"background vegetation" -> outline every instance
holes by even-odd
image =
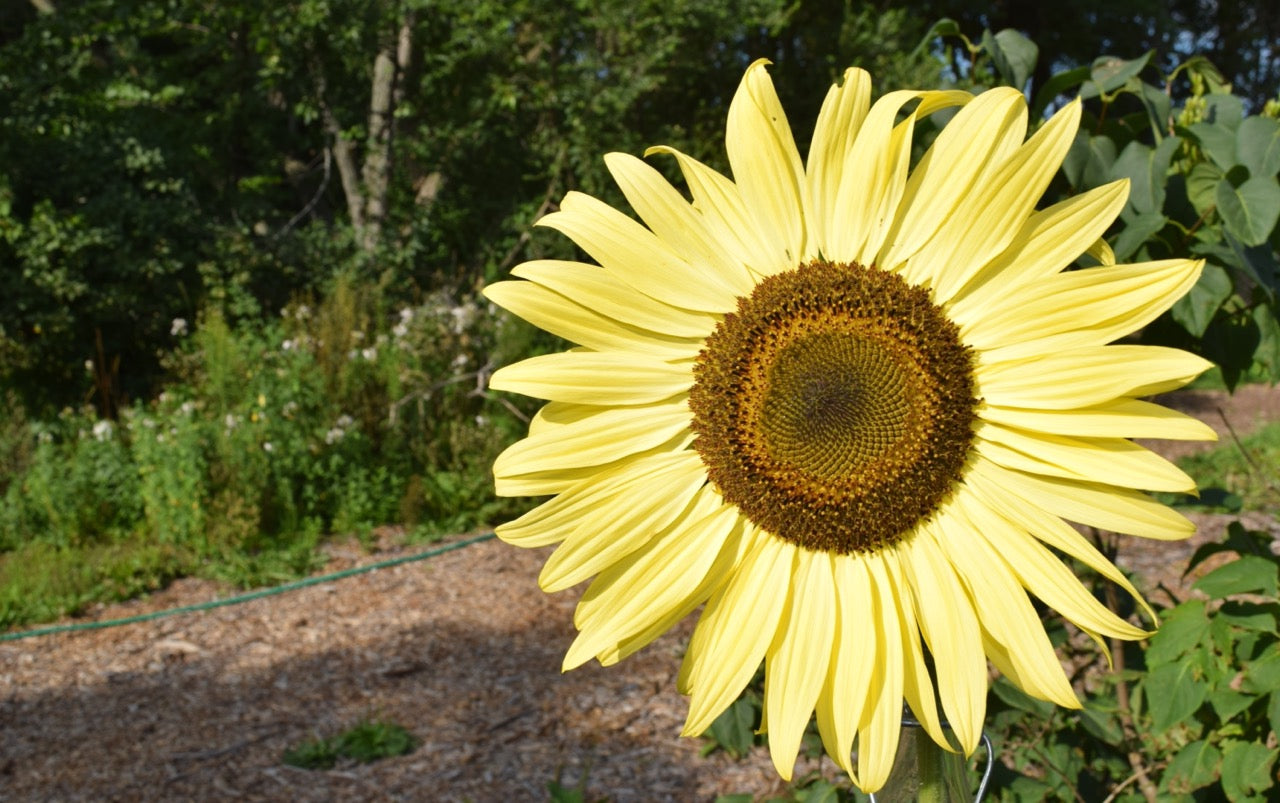
[[[1268,0],[1015,3],[927,0],[891,4],[864,0],[571,0],[297,0],[274,4],[203,0],[29,0],[0,7],[0,543],[0,628],[74,612],[93,601],[135,595],[188,573],[259,585],[310,570],[328,533],[370,535],[379,524],[405,524],[412,539],[479,526],[517,512],[521,503],[492,497],[488,464],[521,430],[534,405],[486,391],[494,367],[558,344],[484,304],[476,290],[524,259],[574,256],[571,243],[529,227],[574,188],[622,205],[599,157],[669,143],[724,169],[722,121],[742,68],[766,55],[803,149],[826,85],[850,64],[871,69],[878,92],[909,85],[1015,86],[1027,92],[1035,120],[1073,96],[1086,99],[1083,128],[1046,202],[1125,176],[1134,190],[1107,242],[1120,262],[1196,254],[1209,262],[1200,284],[1141,337],[1202,352],[1218,365],[1218,381],[1280,380],[1280,326],[1277,322],[1280,174],[1280,13]],[[993,705],[1009,764],[1029,779],[1006,794],[1084,796],[1127,783],[1136,749],[1150,774],[1119,789],[1113,799],[1204,794],[1263,800],[1271,784],[1280,704],[1263,690],[1277,654],[1275,582],[1247,533],[1234,532],[1230,548],[1254,558],[1252,575],[1206,588],[1209,597],[1253,593],[1243,618],[1220,615],[1228,601],[1169,613],[1186,627],[1126,659],[1184,691],[1177,713],[1142,701],[1143,680],[1117,697],[1136,674],[1090,689],[1108,718],[1056,719],[997,685]],[[1274,485],[1259,496],[1225,490],[1216,499],[1274,510]],[[1249,467],[1209,461],[1203,468],[1222,484]],[[1213,642],[1186,641],[1212,609]],[[846,791],[811,785],[796,792],[814,800]],[[1026,769],[1047,764],[1068,768],[1052,777]],[[1198,725],[1172,726],[1171,715],[1188,713]]]

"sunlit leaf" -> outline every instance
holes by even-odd
[[[1184,795],[1217,781],[1221,756],[1221,752],[1208,741],[1200,740],[1188,744],[1181,749],[1169,764],[1163,776],[1162,785],[1167,792],[1178,795]]]
[[[1152,668],[1144,682],[1145,698],[1152,717],[1152,731],[1159,734],[1194,714],[1205,701],[1208,691],[1207,684],[1196,677],[1195,665],[1191,658],[1185,658],[1177,663],[1163,664]]]
[[[1280,171],[1280,120],[1258,116],[1251,116],[1242,121],[1237,131],[1237,142],[1236,147],[1239,163],[1248,168],[1251,176],[1258,177],[1273,176]]]
[[[1221,769],[1223,790],[1230,800],[1242,800],[1253,794],[1262,792],[1273,787],[1274,779],[1271,775],[1271,767],[1280,751],[1269,749],[1263,744],[1239,741],[1229,741],[1224,744]]]
[[[1266,242],[1280,215],[1280,186],[1274,177],[1254,177],[1235,188],[1226,180],[1218,184],[1215,193],[1217,207],[1229,231],[1246,246],[1256,246]]]
[[[1192,587],[1213,598],[1218,598],[1236,594],[1259,592],[1275,596],[1277,592],[1278,574],[1276,563],[1266,558],[1249,555],[1248,554],[1215,569],[1196,582]]]

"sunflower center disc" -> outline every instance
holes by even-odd
[[[874,551],[902,539],[939,506],[961,474],[971,442],[975,403],[970,352],[960,341],[958,329],[930,299],[927,292],[877,268],[816,262],[763,280],[713,332],[697,362],[690,397],[696,448],[720,492],[758,526],[799,546],[839,554]]]

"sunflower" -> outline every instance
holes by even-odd
[[[935,742],[970,753],[981,738],[990,663],[1035,698],[1080,707],[1028,595],[1034,595],[1097,640],[1147,635],[1097,602],[1058,557],[1074,557],[1142,601],[1127,579],[1065,520],[1149,538],[1180,539],[1194,526],[1143,491],[1193,492],[1193,479],[1128,438],[1212,439],[1204,424],[1139,398],[1184,385],[1210,365],[1194,355],[1169,348],[1111,343],[1152,321],[1196,282],[1202,263],[1179,259],[1118,266],[1101,236],[1127,201],[1127,182],[1113,182],[1038,211],[1034,209],[1075,138],[1081,106],[1069,103],[1027,138],[1028,112],[1020,92],[894,91],[872,103],[869,74],[852,68],[825,98],[805,163],[762,60],[749,67],[728,109],[726,147],[733,180],[671,148],[650,149],[678,161],[691,201],[640,158],[611,152],[605,163],[644,225],[592,197],[572,191],[539,223],[565,234],[599,264],[532,260],[484,291],[494,303],[578,346],[501,368],[490,387],[547,400],[522,439],[493,465],[498,494],[553,497],[496,532],[522,548],[555,545],[538,580],[549,593],[592,579],[575,610],[576,636],[563,666],[618,662],[703,605],[679,675],[678,688],[690,697],[684,735],[701,734],[765,664],[764,728],[777,772],[788,780],[813,712],[826,750],[864,791],[885,783],[897,747],[904,701]],[[916,121],[947,107],[959,107],[913,169],[909,160]],[[1066,270],[1087,252],[1097,266]]]

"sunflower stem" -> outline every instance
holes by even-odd
[[[919,782],[916,800],[920,803],[944,803],[948,800],[943,770],[943,763],[945,756],[943,749],[930,738],[926,736],[917,740],[917,771]]]

